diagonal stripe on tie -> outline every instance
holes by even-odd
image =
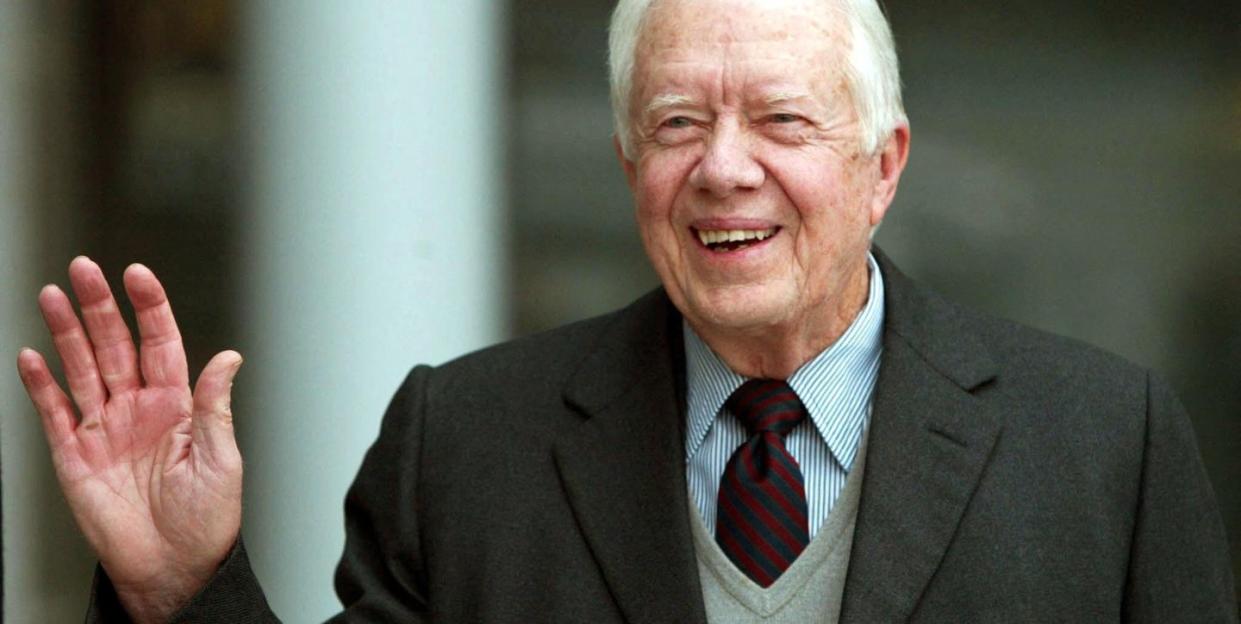
[[[774,527],[773,535],[778,538],[778,543],[782,546],[781,550],[789,562],[795,559],[801,548],[801,544],[798,538],[798,526],[788,521],[787,517],[782,517],[780,511],[771,509],[768,502],[755,499],[751,493],[729,488],[720,499],[720,510],[726,510],[730,507],[738,512],[746,514],[744,521],[750,524],[763,524]],[[742,518],[733,518],[742,523]]]
[[[761,586],[766,587],[770,586],[782,571],[768,563],[760,563],[753,558],[747,545],[737,537],[735,527],[730,526],[717,529],[717,542],[728,555],[731,561],[749,577]]]
[[[785,479],[778,470],[768,472],[769,476],[766,483],[760,483],[752,472],[748,470],[738,472],[740,489],[755,493],[765,506],[773,509],[773,514],[788,525],[795,534],[804,523],[805,513],[804,507],[799,507],[799,499],[804,502],[804,487],[800,481],[794,483]],[[744,457],[740,460],[749,463],[748,458]]]
[[[731,456],[721,479],[717,507],[716,539],[722,550],[741,571],[762,587],[771,586],[802,552],[809,540],[804,480],[800,468],[785,446],[783,437],[806,417],[805,407],[785,382],[774,380],[749,380],[728,398],[727,407],[746,427],[749,437]]]
[[[755,510],[728,497],[721,508],[729,517],[731,521],[728,526],[735,529],[748,540],[746,544],[752,544],[759,550],[763,556],[775,566],[774,571],[781,571],[796,558],[798,552],[798,545],[790,534],[788,543],[778,540],[772,540],[754,530],[753,527],[762,523]]]

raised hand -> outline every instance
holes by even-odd
[[[95,263],[81,256],[69,265],[70,280],[81,308],[81,322],[64,292],[52,284],[41,291],[38,302],[62,362],[72,400],[63,392],[40,353],[25,348],[18,356],[18,368],[24,385],[40,415],[59,481],[79,526],[98,555],[121,600],[135,621],[164,621],[206,584],[232,547],[239,533],[243,467],[233,434],[230,399],[232,381],[242,361],[232,350],[218,353],[203,370],[191,394],[184,347],[163,288],[153,273],[142,265],[129,266],[123,283],[135,310],[142,348],[138,352],[103,274]]]

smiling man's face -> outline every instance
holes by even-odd
[[[632,161],[621,159],[636,200],[637,220],[647,253],[672,300],[699,333],[815,332],[855,313],[864,299],[867,281],[866,257],[873,227],[880,222],[890,200],[880,157],[862,154],[858,121],[844,72],[849,32],[846,17],[822,1],[655,0],[639,39],[629,116],[633,134]]]

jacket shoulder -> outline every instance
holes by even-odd
[[[971,311],[965,311],[961,314],[973,315],[977,338],[985,344],[997,363],[1000,375],[1010,381],[1022,380],[1029,385],[1058,390],[1067,394],[1104,392],[1137,395],[1144,399],[1150,371],[1116,354],[1080,340],[1037,329],[1020,323]]]
[[[1112,406],[1103,411],[1145,412],[1150,372],[1119,356],[1076,339],[1065,337],[982,312],[944,298],[932,289],[913,281],[886,261],[885,278],[888,285],[886,332],[907,343],[943,374],[966,388],[979,387],[985,395],[999,393],[1022,404],[1058,411],[1062,408]]]
[[[624,337],[650,335],[649,328],[667,321],[670,306],[662,290],[656,289],[619,310],[493,345],[464,355],[435,367],[430,371],[427,391],[431,395],[468,395],[492,402],[514,400],[530,401],[537,397],[554,397],[558,402],[565,383],[580,368],[586,358],[602,349],[626,344]]]

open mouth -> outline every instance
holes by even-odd
[[[712,251],[720,253],[729,252],[743,249],[760,243],[776,234],[780,228],[775,227],[770,229],[752,230],[705,230],[693,229],[694,233],[703,246]]]

